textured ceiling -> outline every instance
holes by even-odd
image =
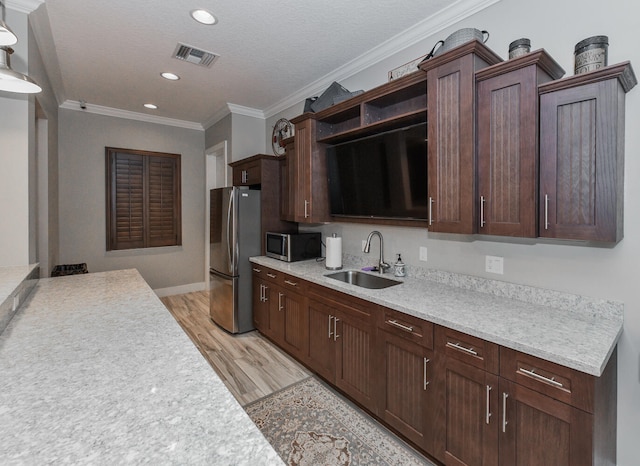
[[[278,0],[253,0],[237,1],[187,0],[172,2],[161,0],[47,0],[35,13],[36,36],[60,103],[83,100],[90,104],[204,124],[229,103],[264,111],[306,86],[367,52],[455,2],[451,0],[326,0],[322,1]],[[221,55],[211,68],[205,68],[171,58],[178,41]],[[220,20],[215,26],[204,26],[191,19],[189,11],[196,8],[207,8]],[[159,77],[162,71],[170,71],[182,76],[179,81],[171,82]],[[154,111],[143,109],[143,103],[154,102],[159,108]],[[50,28],[36,26],[47,20]]]

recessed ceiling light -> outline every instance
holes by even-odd
[[[190,12],[193,19],[202,24],[208,25],[212,25],[216,23],[217,19],[208,11],[204,9],[197,9]]]
[[[168,80],[179,80],[180,78],[179,76],[173,73],[169,72],[164,72],[160,75],[164,78]]]
[[[149,103],[145,103],[147,104],[144,104],[144,108],[145,107],[149,109],[156,109],[158,108],[157,105]]]

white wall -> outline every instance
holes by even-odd
[[[60,243],[60,262],[67,264],[86,262],[90,272],[128,268],[137,268],[146,281],[156,290],[200,283],[204,286],[205,176],[204,132],[94,114],[62,108],[59,113],[59,187]],[[182,246],[106,252],[105,146],[181,154],[182,194]]]
[[[264,119],[233,113],[232,116],[232,141],[230,153],[230,161],[237,161],[249,157],[259,153],[266,153],[271,154],[271,151],[265,152],[264,138],[265,130]]]
[[[29,190],[30,183],[29,168],[30,157],[29,148],[29,100],[32,96],[0,91],[0,219],[0,266],[25,265],[29,263],[31,249],[34,245],[32,232],[30,231]],[[16,51],[11,57],[11,67],[16,71],[27,74],[28,30],[27,15],[6,9],[6,21],[19,38],[19,42],[12,48]]]
[[[616,247],[587,245],[579,243],[535,240],[514,240],[506,238],[433,234],[421,229],[385,227],[339,223],[319,227],[325,235],[335,232],[342,236],[344,252],[360,255],[361,242],[373,228],[384,234],[386,259],[391,262],[399,251],[406,263],[493,278],[590,296],[622,301],[625,305],[625,322],[618,353],[618,464],[628,466],[638,464],[638,440],[640,436],[640,292],[638,288],[638,262],[640,255],[640,151],[640,85],[628,93],[626,99],[625,237]],[[491,37],[486,44],[505,59],[510,41],[523,37],[531,38],[532,49],[545,48],[566,70],[566,76],[573,75],[573,54],[575,43],[594,35],[609,35],[609,64],[630,60],[640,74],[640,53],[637,44],[638,18],[640,14],[640,3],[617,0],[604,3],[594,0],[536,1],[504,0],[499,3],[431,37],[403,52],[342,82],[348,89],[368,88],[386,82],[387,71],[428,52],[437,40],[462,27],[472,27],[489,30]],[[485,255],[504,256],[504,276],[497,276],[484,273]],[[417,261],[419,246],[427,246],[429,259],[426,264]],[[370,256],[372,263],[376,262],[377,250],[375,245]]]

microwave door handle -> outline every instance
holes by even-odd
[[[232,251],[233,241],[231,241],[232,228],[231,219],[231,215],[233,207],[234,197],[234,190],[232,189],[230,194],[228,207],[227,218],[227,242],[228,260],[229,270],[232,275],[234,272],[234,251]]]

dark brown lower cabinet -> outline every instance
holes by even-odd
[[[255,328],[265,335],[269,335],[269,311],[270,289],[269,283],[262,279],[260,275],[262,271],[260,268],[254,268],[252,285],[253,289],[252,309],[253,313],[253,321]]]
[[[308,304],[309,328],[309,340],[307,361],[309,365],[315,372],[326,380],[331,383],[335,383],[335,369],[336,365],[335,344],[335,318],[330,308],[324,304],[314,299],[309,299]]]
[[[383,359],[382,366],[383,370],[382,379],[383,390],[379,412],[380,417],[393,428],[412,442],[426,451],[433,451],[433,447],[437,420],[438,399],[437,398],[438,388],[433,378],[434,357],[433,352],[404,338],[382,331],[379,335],[378,345],[382,352]]]
[[[498,435],[499,413],[498,407],[499,395],[498,377],[481,369],[448,357],[443,374],[445,397],[445,417],[440,421],[446,424],[445,444],[441,446],[441,450],[436,456],[443,459],[446,465],[498,465]]]
[[[269,311],[270,319],[270,328],[272,332],[272,337],[279,345],[293,356],[303,360],[307,352],[308,338],[308,314],[306,309],[304,296],[288,288],[298,286],[299,282],[287,280],[284,284],[287,288],[279,286],[275,287],[271,290]]]
[[[320,290],[324,297],[313,295],[308,302],[309,343],[306,363],[321,376],[348,395],[354,400],[372,412],[376,412],[373,357],[375,332],[374,320],[370,307],[363,307],[359,300],[351,298],[340,302],[326,297],[327,293]]]
[[[540,393],[501,378],[500,383],[500,444],[500,464],[518,465],[571,466],[597,464],[592,461],[592,415]]]
[[[308,337],[308,316],[304,294],[305,283],[299,280],[268,268],[260,266],[253,266],[253,319],[255,327],[262,333],[287,352],[303,361],[307,353]]]
[[[446,465],[555,466],[612,465],[616,463],[617,355],[614,351],[602,375],[596,377],[447,328],[263,267],[254,267],[254,321],[257,328],[274,342],[425,453]]]

